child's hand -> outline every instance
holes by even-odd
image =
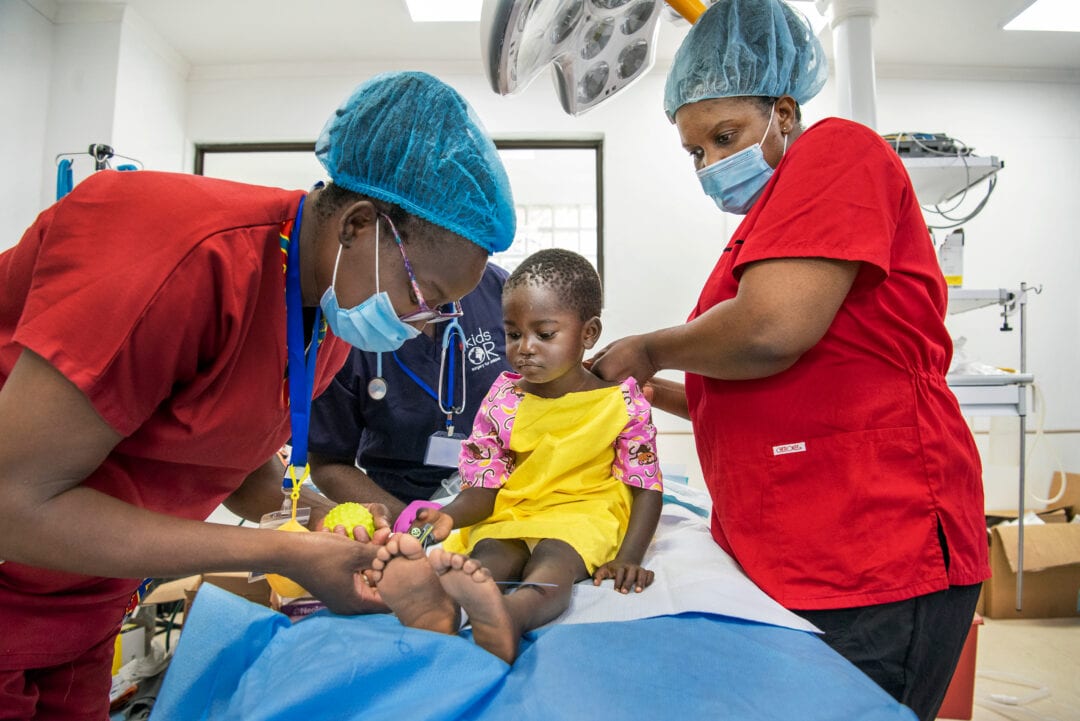
[[[654,581],[654,573],[638,564],[615,560],[602,565],[594,572],[593,577],[594,586],[600,585],[601,581],[608,578],[614,579],[614,589],[619,592],[625,594],[631,591],[640,592]]]
[[[422,528],[425,524],[430,524],[434,527],[431,536],[436,543],[445,540],[454,527],[454,519],[447,514],[437,509],[426,508],[419,511],[415,521],[411,524],[410,528]]]

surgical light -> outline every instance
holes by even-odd
[[[481,42],[486,73],[495,92],[505,95],[520,91],[530,84],[549,64],[553,64],[556,89],[563,108],[569,115],[580,115],[627,87],[646,73],[654,63],[663,0],[485,0],[481,24]],[[697,0],[677,0],[677,4],[699,14],[705,6]]]
[[[684,20],[693,24],[713,0],[540,0],[484,0],[481,27],[482,56],[486,73],[493,90],[504,96],[524,90],[550,63],[561,106],[570,115],[581,115],[625,89],[649,71],[654,65],[660,18],[665,15],[674,22]],[[820,13],[809,13],[816,34],[826,22]],[[813,0],[790,0],[805,4]]]

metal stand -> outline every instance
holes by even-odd
[[[1041,286],[1033,288],[1022,282],[1019,291],[1000,289],[988,291],[951,289],[949,312],[953,314],[991,305],[1001,305],[1002,331],[1012,331],[1008,318],[1014,312],[1018,312],[1020,359],[1019,373],[999,376],[949,376],[947,380],[958,400],[965,415],[1015,415],[1019,417],[1018,512],[1018,548],[1016,600],[1016,610],[1022,611],[1024,522],[1026,487],[1026,436],[1027,388],[1033,381],[1033,376],[1027,372],[1026,347],[1026,316],[1027,294],[1030,289],[1041,294]]]

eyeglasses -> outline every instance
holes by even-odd
[[[395,241],[401,253],[413,292],[416,297],[419,309],[414,312],[397,316],[402,321],[408,323],[436,323],[463,316],[463,312],[459,302],[454,302],[442,305],[435,308],[428,306],[418,285],[414,272],[399,235],[391,219],[386,214],[381,215],[389,225],[393,233]]]

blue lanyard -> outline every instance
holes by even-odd
[[[421,378],[413,371],[405,365],[398,356],[396,351],[392,351],[392,355],[394,359],[403,372],[409,377],[423,390],[432,398],[439,402],[439,395]]]
[[[305,352],[304,341],[303,307],[301,294],[299,237],[305,197],[301,198],[296,217],[290,232],[286,266],[287,345],[290,417],[292,439],[291,464],[294,473],[286,473],[282,486],[288,491],[292,490],[294,477],[299,482],[306,476],[309,425],[318,347],[322,338],[321,327],[321,308],[316,308],[311,341]]]

